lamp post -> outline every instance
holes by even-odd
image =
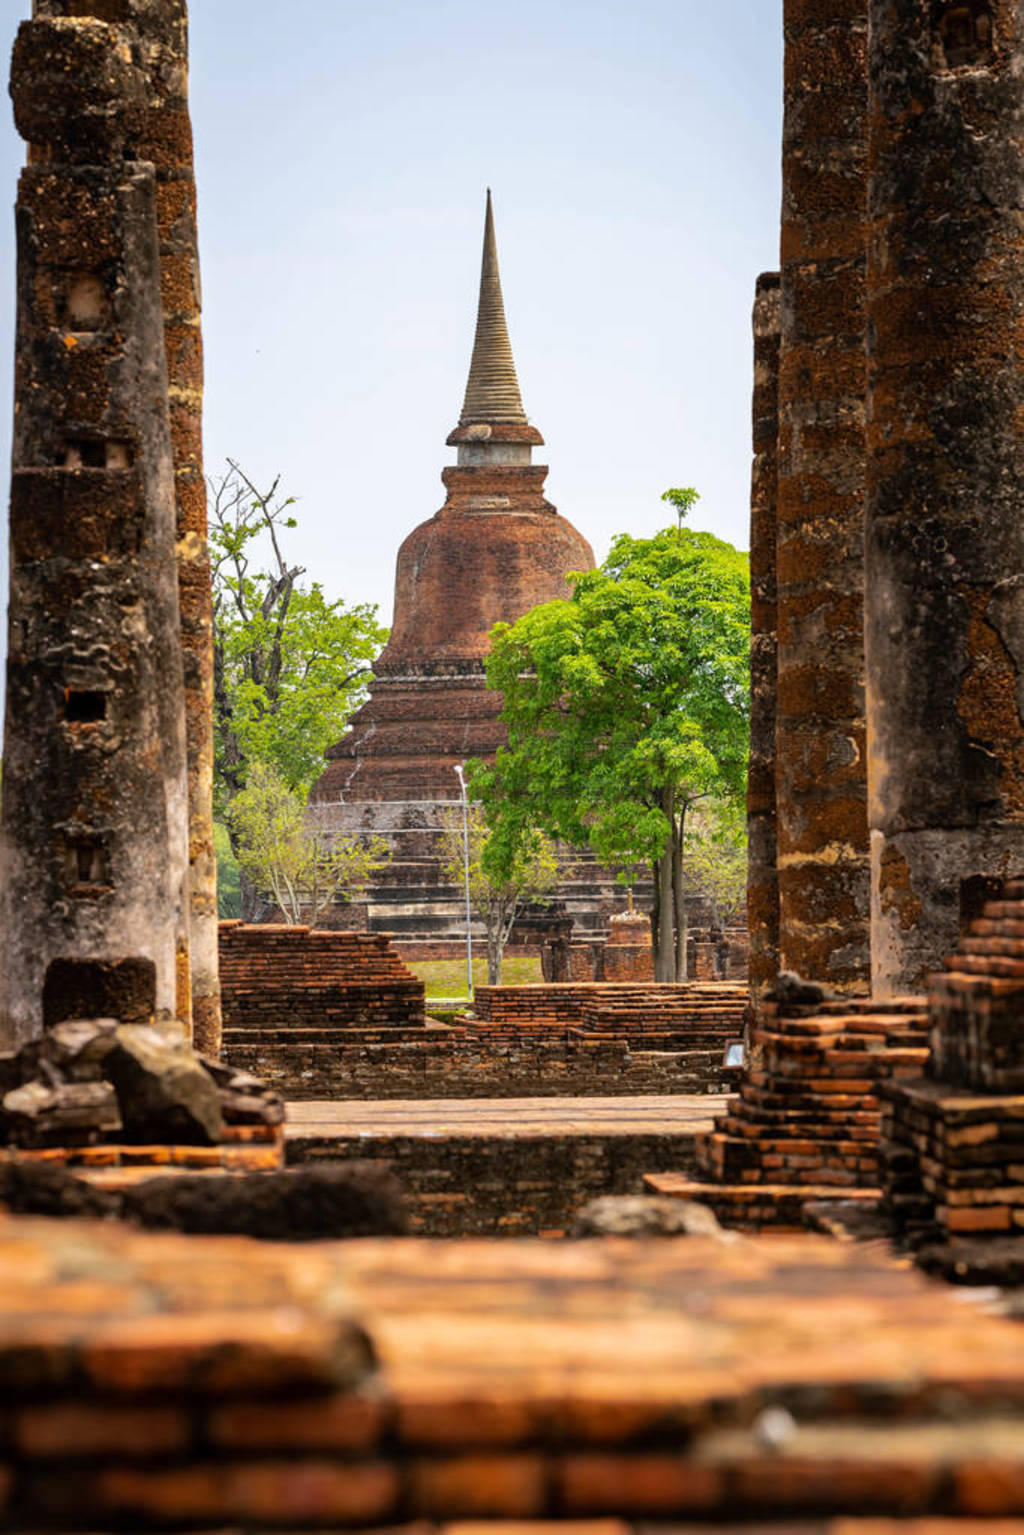
[[[472,963],[470,880],[470,861],[467,789],[462,764],[454,764],[454,771],[459,779],[463,814],[466,923],[467,978],[468,998],[472,1003],[474,993]]]

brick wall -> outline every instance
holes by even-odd
[[[405,968],[385,935],[313,930],[303,926],[255,925],[227,922],[220,924],[220,970],[226,1043],[241,1031],[385,1025],[422,1026],[424,1019],[424,984]]]
[[[415,1039],[399,1030],[363,1039],[357,1030],[329,1039],[313,1037],[313,1031],[267,1031],[246,1036],[228,1035],[226,1052],[232,1066],[253,1072],[288,1099],[449,1099],[711,1093],[731,1090],[736,1073],[723,1070],[723,1046],[692,1043],[670,1047],[641,1039],[632,1044],[620,1038],[593,1039],[577,1031],[545,1038],[542,1034],[484,1036],[466,1031],[427,1029]]]
[[[692,982],[674,984],[586,983],[569,982],[544,985],[477,987],[474,1002],[477,1019],[492,1024],[542,1025],[564,1027],[583,1022],[585,1007],[600,1003],[618,1007],[622,1026],[640,1027],[646,1019],[673,1011],[695,1018],[706,1015],[708,1007],[729,1007],[736,1021],[736,1035],[742,1033],[742,1018],[747,994],[744,987],[725,983],[703,984]]]
[[[348,1138],[312,1136],[288,1140],[289,1165],[339,1160],[382,1160],[392,1167],[409,1201],[411,1233],[424,1236],[516,1236],[563,1233],[570,1228],[575,1211],[599,1194],[641,1192],[643,1174],[653,1166],[686,1172],[692,1168],[694,1140],[692,1134],[540,1134],[518,1137],[497,1130],[494,1136],[446,1134],[443,1138],[396,1134],[369,1138],[357,1135]]]

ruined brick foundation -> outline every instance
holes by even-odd
[[[408,1000],[408,988],[389,979],[343,985],[329,973],[340,957],[385,952],[385,941],[378,936],[311,934],[301,929],[283,929],[264,941],[261,928],[242,929],[225,923],[222,976],[226,1023],[225,1049],[232,1066],[253,1072],[291,1100],[354,1098],[407,1099],[553,1097],[718,1092],[733,1086],[737,1072],[724,1066],[726,1047],[742,1037],[746,995],[739,985],[569,984],[477,988],[474,1016],[450,1025],[390,1011],[389,997]],[[249,972],[249,953],[263,953],[272,974],[281,951],[294,957],[277,984],[265,987]],[[303,983],[307,968],[316,969],[316,986]],[[307,946],[320,957],[310,961],[303,953]]]

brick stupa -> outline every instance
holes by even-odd
[[[375,664],[368,702],[354,715],[348,734],[327,753],[328,765],[311,796],[312,813],[327,830],[375,832],[389,840],[391,859],[367,893],[368,925],[407,934],[442,934],[460,930],[460,893],[441,879],[437,854],[439,829],[459,790],[454,767],[473,757],[490,758],[504,739],[500,695],[486,688],[483,660],[494,623],[515,620],[537,604],[568,596],[567,574],[595,565],[590,543],[544,498],[545,466],[532,464],[532,452],[544,440],[524,411],[505,319],[490,195],[488,191],[476,336],[462,414],[447,443],[457,448],[457,463],[441,472],[448,496],[442,509],[407,536],[398,553],[391,639]],[[597,877],[590,859],[567,860],[561,891],[584,930],[598,924],[598,906],[620,904],[611,875]]]

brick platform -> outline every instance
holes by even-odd
[[[1024,1518],[1024,1330],[879,1253],[815,1237],[529,1243],[366,1241],[298,1248],[231,1239],[142,1235],[114,1227],[0,1218],[0,1524],[11,1530],[361,1529],[412,1521],[554,1520],[566,1535],[621,1535],[624,1520],[680,1522],[692,1530],[754,1520],[753,1528],[850,1534],[845,1515],[881,1519],[861,1531],[937,1532],[931,1516]],[[795,1423],[772,1451],[757,1428],[765,1407],[787,1408]]]
[[[724,984],[672,986],[570,983],[478,989],[477,1017],[452,1027],[389,1025],[339,1028],[293,1023],[246,1029],[227,1027],[224,1044],[231,1063],[262,1078],[291,1099],[340,1098],[488,1098],[664,1094],[725,1091],[734,1085],[737,1072],[724,1069],[725,1046],[742,1036],[745,995],[742,987]]]
[[[767,1003],[752,1039],[752,1068],[745,1073],[737,1097],[709,1134],[698,1137],[697,1155],[701,1188],[671,1180],[672,1186],[648,1179],[659,1191],[704,1199],[728,1225],[791,1228],[801,1223],[804,1204],[858,1190],[880,1197],[877,1146],[881,1119],[880,1088],[889,1080],[919,1074],[926,1057],[927,1018],[923,998],[909,998],[882,1003],[867,999],[846,999],[813,1005]]]
[[[424,1023],[424,984],[405,967],[386,935],[322,930],[282,924],[245,925],[239,922],[220,923],[220,969],[226,1049],[231,1042],[263,1029],[417,1025]]]
[[[491,1024],[509,1023],[521,1027],[530,1024],[561,1028],[584,1022],[584,1009],[607,1008],[617,1008],[621,1025],[640,1027],[655,1018],[671,1016],[696,1024],[717,1015],[732,1025],[732,1038],[741,1036],[747,989],[740,984],[687,982],[676,984],[637,983],[568,983],[540,985],[477,987],[473,1007],[479,1021]]]
[[[384,1161],[393,1168],[409,1201],[411,1232],[429,1236],[476,1236],[559,1235],[571,1227],[575,1212],[590,1199],[605,1194],[639,1192],[644,1171],[654,1164],[692,1174],[696,1134],[711,1127],[711,1114],[724,1103],[720,1097],[649,1097],[640,1098],[471,1100],[442,1102],[291,1103],[287,1131],[287,1161],[290,1166],[322,1161]]]

